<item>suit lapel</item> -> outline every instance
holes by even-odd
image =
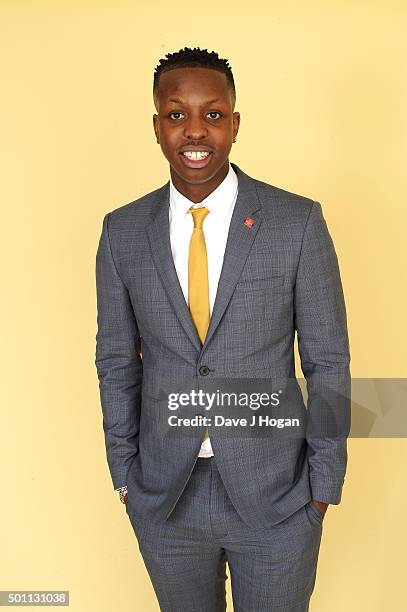
[[[151,253],[164,287],[180,322],[191,341],[199,352],[201,349],[201,343],[192,319],[180,285],[173,259],[171,248],[169,229],[169,197],[170,192],[169,187],[169,180],[159,192],[157,201],[155,205],[155,209],[152,214],[152,222],[148,225],[146,229],[150,245]]]
[[[262,221],[261,214],[261,206],[253,179],[246,174],[235,164],[230,163],[238,176],[238,194],[231,220],[225,251],[224,258],[215,301],[209,325],[202,352],[205,350],[219,324],[228,305],[240,276],[253,243]],[[244,222],[249,216],[255,222],[249,228]]]
[[[202,347],[181,288],[172,255],[169,231],[169,181],[159,190],[153,212],[151,222],[146,229],[150,245],[152,256],[169,299],[172,304],[180,322],[191,341],[198,351],[202,353],[208,344],[221,320],[233,293],[234,289],[243,269],[247,257],[261,223],[261,206],[255,186],[254,180],[246,174],[235,164],[230,163],[238,176],[238,194],[231,220],[221,273],[211,319],[205,341]],[[244,222],[247,217],[251,217],[255,223],[249,228]]]

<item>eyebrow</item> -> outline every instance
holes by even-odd
[[[185,103],[182,99],[178,98],[171,98],[170,97],[169,102],[174,102],[180,104],[185,104]],[[215,99],[209,100],[204,103],[206,104],[211,104],[220,101],[219,97]]]

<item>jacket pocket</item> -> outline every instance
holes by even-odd
[[[285,280],[285,276],[281,275],[274,275],[261,278],[252,278],[240,280],[236,285],[236,289],[244,289],[249,291],[254,290],[258,290],[277,287],[284,285]]]

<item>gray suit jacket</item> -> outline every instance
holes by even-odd
[[[345,401],[339,402],[339,411],[350,411],[350,361],[345,306],[336,253],[319,203],[252,178],[232,163],[238,178],[238,195],[232,218],[216,298],[205,343],[201,346],[180,286],[171,253],[168,215],[170,183],[105,215],[96,258],[98,325],[96,340],[96,365],[99,381],[107,457],[114,488],[128,485],[128,503],[139,513],[154,522],[163,522],[171,514],[192,472],[200,448],[203,426],[185,435],[164,424],[169,415],[159,391],[183,379],[199,388],[214,379],[292,379],[299,391],[294,365],[293,342],[297,330],[302,370],[307,381],[308,411],[322,409],[322,415],[336,409],[329,400],[324,402],[324,388],[335,388]],[[313,498],[334,505],[340,502],[347,461],[346,437],[305,437],[277,440],[269,435],[229,436],[220,428],[209,430],[218,468],[231,501],[247,525],[259,527],[280,522]],[[248,216],[254,220],[251,228],[243,222]],[[296,397],[306,411],[300,392]]]

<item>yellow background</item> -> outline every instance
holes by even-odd
[[[152,133],[152,73],[160,58],[187,45],[213,49],[230,60],[236,82],[241,128],[230,158],[251,176],[320,201],[338,253],[347,305],[354,377],[406,377],[405,334],[406,283],[405,264],[406,229],[405,192],[407,86],[405,77],[407,6],[404,2],[297,1],[171,2],[12,2],[0,2],[1,99],[0,126],[1,207],[1,363],[2,381],[1,424],[0,589],[68,589],[74,612],[153,612],[159,608],[125,511],[113,491],[106,461],[94,357],[96,326],[94,260],[104,214],[162,185],[168,178],[168,166]],[[349,465],[341,504],[327,509],[315,590],[311,602],[312,612],[400,612],[405,609],[406,475],[407,446],[405,440],[351,440],[349,444]]]

